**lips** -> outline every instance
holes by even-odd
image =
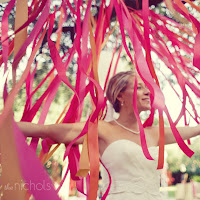
[[[142,102],[149,105],[151,102],[149,98],[144,98],[146,99],[142,99]]]
[[[144,98],[141,100],[148,101],[150,102],[150,98]]]

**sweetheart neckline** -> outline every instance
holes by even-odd
[[[108,148],[111,148],[109,147],[118,142],[124,141],[127,141],[132,143],[139,147],[140,147],[141,151],[142,150],[142,146],[138,144],[137,143],[127,139],[118,139],[120,140],[116,140],[112,142],[106,147],[101,156],[102,159],[104,155]],[[153,148],[157,148],[157,146],[152,146],[148,147],[148,149]]]

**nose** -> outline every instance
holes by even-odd
[[[144,93],[146,95],[150,95],[150,90],[146,87],[145,86]]]

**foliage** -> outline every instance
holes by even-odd
[[[169,147],[166,147],[168,155],[167,158],[168,165],[168,169],[173,172],[177,172],[181,170],[181,166],[185,165],[186,170],[185,172],[189,174],[199,174],[200,176],[200,158],[199,160],[200,151],[199,147],[200,139],[199,137],[192,139],[192,144],[190,147],[195,153],[191,158],[187,157],[179,148],[177,144],[170,145]]]
[[[196,182],[200,182],[200,176],[196,175],[193,175],[191,178],[192,180]]]

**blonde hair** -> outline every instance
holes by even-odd
[[[106,92],[106,96],[110,103],[112,104],[115,111],[115,112],[119,112],[120,110],[121,105],[119,100],[117,98],[120,92],[121,92],[125,91],[128,84],[129,78],[134,75],[134,72],[132,71],[125,71],[127,72],[122,72],[118,73],[111,78],[108,85]]]

